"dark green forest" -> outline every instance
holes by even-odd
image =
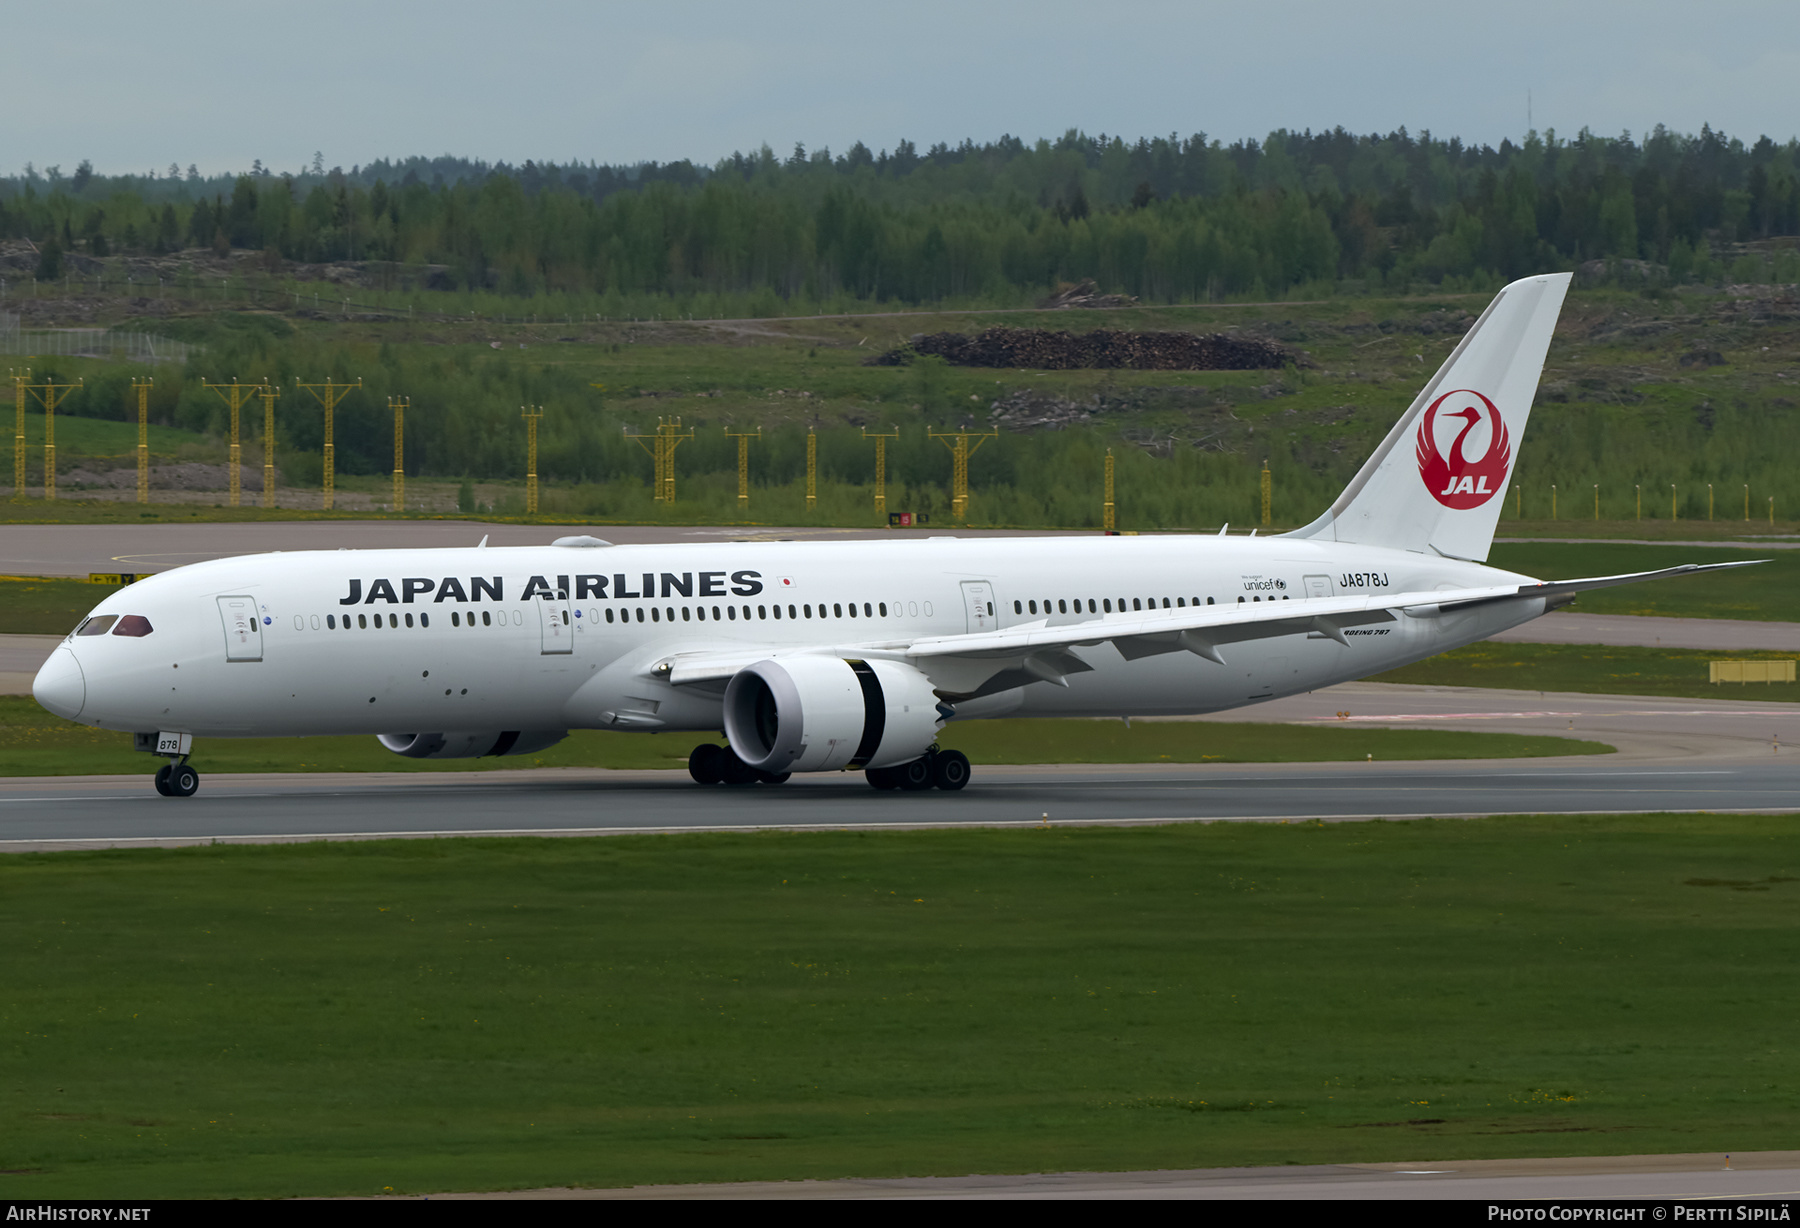
[[[1800,142],[1671,133],[1660,126],[1646,137],[1538,134],[1494,148],[1400,130],[1386,135],[1284,131],[1227,145],[1201,134],[1135,140],[1070,132],[1060,139],[882,149],[739,153],[708,168],[685,162],[616,167],[419,158],[279,176],[260,166],[236,178],[204,179],[195,171],[124,177],[34,169],[0,181],[0,238],[30,238],[44,255],[38,275],[54,279],[60,254],[153,255],[200,247],[260,251],[271,274],[297,262],[374,261],[426,272],[425,287],[513,295],[764,296],[771,315],[786,301],[1018,306],[1061,284],[1091,278],[1104,290],[1163,304],[1318,293],[1488,289],[1511,278],[1603,260],[1612,279],[1666,282],[1800,280],[1800,253],[1767,241],[1800,236]]]

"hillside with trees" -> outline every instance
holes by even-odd
[[[260,165],[235,178],[203,179],[195,169],[139,176],[98,176],[85,161],[71,177],[53,168],[0,179],[0,239],[27,239],[48,256],[36,275],[52,280],[58,255],[160,255],[190,249],[261,252],[266,270],[343,261],[386,264],[407,284],[509,295],[757,296],[759,314],[780,314],[784,303],[1024,305],[1066,283],[1092,278],[1102,290],[1160,304],[1321,293],[1483,289],[1517,276],[1602,262],[1608,278],[1670,282],[1800,280],[1800,256],[1780,241],[1800,237],[1800,143],[1671,133],[1659,127],[1646,137],[1537,134],[1493,148],[1409,133],[1286,132],[1226,145],[1203,135],[1129,140],[1071,132],[1056,140],[895,148],[739,153],[706,168],[684,161],[623,167],[416,158],[279,175]]]

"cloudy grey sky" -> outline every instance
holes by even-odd
[[[310,0],[309,4],[168,0],[154,4],[67,0],[53,5],[9,5],[0,173],[90,159],[105,174],[198,164],[207,173],[245,169],[258,157],[278,171],[298,168],[321,150],[328,166],[443,152],[491,160],[712,161],[737,149],[895,144],[1056,135],[1070,128],[1130,136],[1202,131],[1228,142],[1279,128],[1422,129],[1488,144],[1525,132],[1528,106],[1538,129],[1644,132],[1659,122],[1690,133],[1705,123],[1746,139],[1800,135],[1793,83],[1800,78],[1800,3],[1760,0],[1598,2],[1522,0],[1480,6],[1391,0],[1331,3],[1134,0],[855,4],[794,0],[633,3],[563,0]]]

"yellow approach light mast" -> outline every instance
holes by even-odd
[[[262,384],[241,384],[235,376],[230,384],[203,382],[203,386],[218,393],[230,409],[229,474],[229,505],[235,507],[240,505],[241,493],[240,408],[261,390]]]
[[[56,406],[66,399],[69,393],[82,386],[82,381],[78,378],[73,384],[59,384],[52,382],[24,385],[45,408],[45,460],[44,497],[47,501],[56,499],[56,475],[54,429],[54,413]],[[22,444],[22,422],[19,440]]]
[[[958,520],[966,520],[969,501],[968,474],[969,457],[985,442],[998,437],[998,429],[973,436],[965,429],[957,432],[944,432],[928,431],[929,436],[944,442],[953,454],[952,511]],[[974,447],[970,446],[971,437],[975,440]]]
[[[393,512],[404,511],[403,425],[404,412],[410,405],[410,398],[389,396],[388,404],[393,414],[394,436]]]
[[[137,397],[138,424],[137,463],[137,503],[148,503],[149,463],[147,437],[147,401],[149,392],[154,383],[153,378],[133,379],[132,385]]]
[[[528,464],[526,498],[526,511],[528,515],[535,515],[538,511],[537,438],[538,421],[544,415],[543,406],[521,406],[522,416],[526,420],[528,431]]]
[[[328,379],[322,383],[309,384],[296,381],[297,386],[309,392],[321,405],[324,411],[322,510],[329,511],[333,509],[335,486],[334,425],[334,410],[351,391],[361,389],[362,382],[360,378],[353,382],[339,383]]]
[[[280,393],[272,383],[265,379],[259,393],[263,401],[264,412],[263,435],[263,495],[262,506],[267,509],[275,508],[275,485],[274,462],[275,430],[274,403]]]
[[[27,389],[30,373],[28,367],[23,373],[8,371],[15,387],[16,419],[14,458],[14,502],[25,502],[26,460],[26,436],[25,432]]]
[[[675,473],[673,459],[674,452],[679,443],[694,438],[692,430],[682,431],[680,418],[666,420],[660,419],[652,436],[626,434],[628,438],[636,440],[652,455],[655,466],[653,497],[654,501],[672,504],[675,498]],[[649,445],[643,443],[647,437],[653,442]]]
[[[748,469],[748,444],[753,439],[760,440],[760,425],[754,432],[744,433],[725,431],[726,437],[738,439],[738,509],[741,514],[747,514],[749,498]]]
[[[644,450],[652,456],[654,470],[652,487],[653,501],[661,502],[663,497],[665,461],[663,436],[660,427],[650,435],[632,434],[625,427],[625,437],[637,441]]]
[[[899,439],[898,427],[887,433],[872,433],[866,428],[862,428],[864,439],[874,439],[876,443],[875,482],[874,493],[874,510],[878,519],[885,517],[886,509],[885,478],[886,474],[885,445],[888,439]]]

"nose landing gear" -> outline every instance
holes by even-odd
[[[199,776],[197,771],[183,761],[172,760],[157,771],[154,778],[154,786],[159,794],[166,797],[192,797],[199,787]]]

